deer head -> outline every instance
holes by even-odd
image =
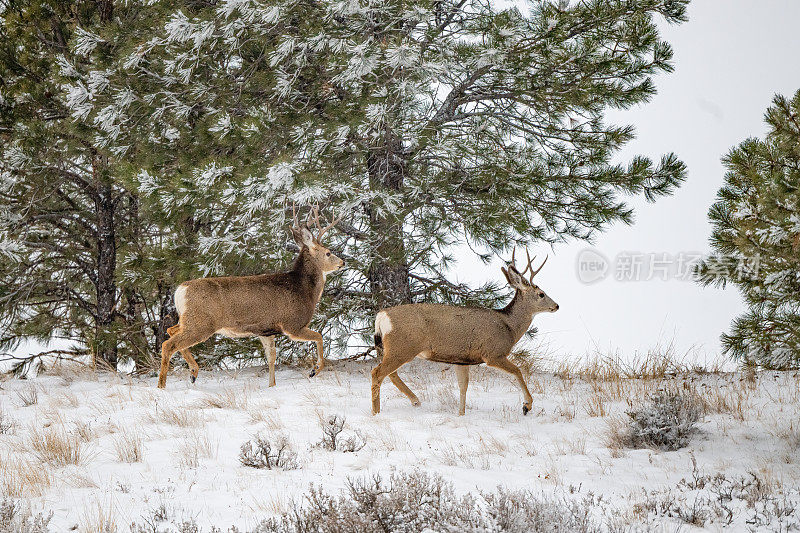
[[[320,222],[320,216],[318,207],[312,207],[307,219],[303,224],[299,223],[294,205],[293,208],[293,221],[292,234],[296,242],[301,248],[301,254],[306,249],[310,258],[319,268],[324,273],[326,273],[338,270],[344,266],[344,261],[335,255],[326,247],[322,244],[321,240],[325,233],[337,224],[342,218],[335,218],[323,228]],[[312,232],[309,226],[309,222],[313,222],[317,230],[316,237]]]
[[[538,269],[534,270],[532,263],[535,257],[531,258],[526,247],[527,265],[521,273],[515,266],[515,248],[512,252],[512,258],[507,268],[501,267],[501,270],[505,276],[508,282],[517,292],[516,296],[522,304],[534,314],[542,312],[556,312],[560,306],[533,282],[534,277],[542,268],[547,260],[547,256]],[[526,279],[524,275],[530,270],[530,276]]]

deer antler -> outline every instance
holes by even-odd
[[[525,253],[526,251],[527,260],[527,264],[525,268],[521,273],[523,276],[529,269],[532,270],[531,265],[532,260],[528,250],[526,246]],[[534,258],[535,260],[535,255]]]
[[[542,263],[539,268],[534,271],[532,269],[532,272],[530,276],[531,284],[533,281],[533,279],[536,274],[540,271],[546,262],[549,256],[546,256],[545,260]],[[535,260],[535,255],[534,258]]]
[[[309,219],[313,212],[313,219],[318,231],[316,238],[317,242],[321,242],[322,236],[339,222],[342,220],[342,216],[336,218],[332,210],[331,211],[332,215],[334,216],[333,221],[328,224],[323,228],[320,223],[320,218],[319,210],[318,206],[314,206],[309,214]],[[327,222],[327,218],[323,220]]]

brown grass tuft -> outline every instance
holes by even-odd
[[[72,435],[66,432],[63,426],[42,429],[31,427],[28,436],[28,448],[40,461],[57,466],[78,465],[86,458],[84,451],[84,442],[76,435]]]

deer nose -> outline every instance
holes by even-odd
[[[557,304],[555,304],[554,311],[557,311],[559,309],[559,305]]]

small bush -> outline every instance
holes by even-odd
[[[357,431],[345,438],[340,438],[339,435],[343,432],[346,420],[343,416],[333,415],[325,419],[320,419],[320,424],[323,434],[322,440],[318,444],[318,446],[329,451],[354,452],[361,450],[366,444],[366,439],[362,433]]]
[[[622,444],[628,447],[636,448],[643,447],[652,447],[664,450],[676,450],[686,446],[690,438],[696,431],[696,423],[700,419],[701,407],[695,397],[672,392],[660,392],[652,397],[650,404],[627,413],[630,418],[626,433],[622,435]]]
[[[533,531],[547,533],[576,532],[593,532],[601,529],[590,520],[590,503],[584,502],[541,498],[528,491],[506,491],[501,489],[494,493],[457,497],[451,485],[440,476],[417,471],[393,475],[386,484],[379,476],[348,481],[348,489],[337,497],[327,493],[320,488],[312,487],[307,495],[307,506],[297,506],[283,517],[265,520],[256,527],[253,533],[330,533],[346,531],[356,531],[367,533],[426,531],[457,531],[467,533]]]
[[[49,532],[48,525],[53,516],[52,512],[46,517],[40,513],[33,517],[29,510],[23,510],[18,503],[5,496],[0,502],[0,533],[45,533]]]
[[[242,465],[254,468],[279,469],[288,470],[300,468],[297,459],[297,455],[291,448],[289,441],[285,435],[280,435],[272,441],[265,437],[260,436],[256,436],[254,440],[244,443],[241,447],[239,458]]]

